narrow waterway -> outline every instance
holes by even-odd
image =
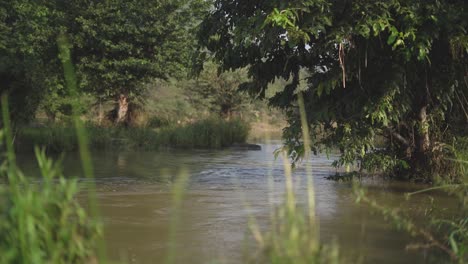
[[[205,151],[188,151],[134,152],[118,151],[93,153],[99,204],[105,227],[105,239],[110,259],[127,263],[161,263],[167,255],[170,244],[168,238],[173,209],[171,189],[175,179],[186,171],[189,175],[189,182],[176,229],[174,242],[177,263],[244,263],[248,255],[254,253],[255,245],[247,227],[249,215],[255,217],[263,230],[267,230],[271,209],[283,202],[284,184],[283,161],[274,158],[273,151],[280,146],[276,144],[263,144],[261,151],[215,150]],[[341,251],[351,263],[424,263],[428,260],[421,252],[405,251],[406,245],[412,241],[405,233],[397,231],[378,214],[372,212],[365,206],[356,204],[350,183],[343,183],[326,180],[326,176],[335,174],[335,169],[330,166],[331,160],[324,157],[312,157],[312,165],[321,238],[324,242],[338,241]],[[420,205],[428,203],[429,195],[420,195],[407,202],[402,194],[422,187],[408,184],[383,182],[377,179],[367,181],[370,194],[383,204],[416,212]],[[299,203],[305,203],[305,187],[306,173],[302,166],[293,171]],[[69,154],[64,160],[65,174],[80,177],[79,161],[75,155]],[[20,156],[21,165],[32,168],[32,157]],[[447,197],[439,197],[438,202],[442,204],[450,204]],[[82,185],[86,188],[87,180],[81,178]],[[85,199],[84,193],[80,199]]]

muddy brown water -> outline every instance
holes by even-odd
[[[171,245],[168,238],[173,209],[171,189],[174,181],[183,170],[188,171],[190,177],[175,233],[174,248],[177,263],[245,263],[248,256],[255,252],[255,244],[247,226],[249,215],[256,218],[262,230],[267,230],[271,209],[282,203],[284,195],[284,173],[282,160],[274,158],[273,151],[280,146],[276,144],[262,144],[262,151],[217,150],[142,152],[118,151],[94,152],[93,158],[100,211],[104,222],[107,251],[111,260],[126,263],[163,263]],[[337,172],[330,166],[331,160],[325,157],[313,157],[311,161],[313,172],[321,240],[327,243],[336,240],[342,254],[352,263],[426,263],[430,260],[425,253],[405,250],[406,245],[414,241],[405,233],[397,231],[378,214],[374,213],[365,206],[356,204],[350,183],[333,182],[324,178]],[[370,193],[381,204],[416,212],[430,200],[427,194],[417,196],[409,201],[405,201],[404,193],[422,188],[421,186],[370,179],[366,181]],[[295,184],[299,203],[305,204],[305,189],[306,172],[301,166],[294,171]],[[65,174],[80,177],[80,164],[76,155],[68,154],[64,160]],[[19,155],[19,164],[29,170],[34,170],[31,156]],[[447,197],[439,196],[437,200],[441,207],[453,202]],[[80,182],[85,190],[89,181],[81,178]],[[267,183],[270,174],[273,179],[273,187]],[[445,260],[438,257],[437,263]],[[83,193],[80,199],[86,199]]]

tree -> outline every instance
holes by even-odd
[[[54,10],[54,1],[49,1],[45,3],[29,0],[13,0],[9,1],[0,1],[0,92],[9,94],[13,122],[31,119],[48,85],[58,80],[61,72],[60,66],[57,56],[57,48],[55,44],[56,35],[59,30],[61,15]]]
[[[248,81],[246,69],[241,69],[229,72],[219,72],[216,64],[209,62],[205,64],[204,69],[200,74],[198,78],[190,88],[190,90],[203,99],[199,103],[207,102],[210,109],[215,112],[219,113],[220,117],[227,119],[231,118],[234,112],[241,110],[242,107],[249,99],[246,94],[239,91],[238,88],[241,83]]]
[[[166,79],[171,76],[179,77],[186,73],[189,66],[195,39],[192,33],[197,21],[206,9],[208,2],[197,0],[186,1],[178,0],[171,1],[151,0],[112,0],[110,1],[90,1],[85,6],[79,1],[75,1],[73,19],[69,31],[73,41],[73,54],[83,89],[94,94],[101,100],[113,99],[117,102],[113,117],[117,123],[128,123],[132,106],[131,101],[136,97],[141,95],[145,87],[142,83],[155,78]]]
[[[99,1],[95,0],[49,1],[17,0],[4,1],[0,2],[0,65],[1,89],[10,93],[13,115],[22,115],[25,119],[31,118],[41,101],[52,117],[67,105],[66,99],[62,104],[58,99],[67,96],[58,55],[56,38],[61,34],[67,34],[72,46],[71,51],[80,85],[81,91],[95,95],[99,101],[112,99],[116,101],[115,120],[119,123],[126,123],[130,121],[128,111],[132,109],[132,100],[142,94],[144,82],[154,78],[163,79],[185,75],[191,60],[191,54],[195,46],[194,29],[209,5],[209,1],[197,0],[184,1],[180,0],[169,1],[157,0],[119,0]]]
[[[342,165],[361,160],[364,167],[370,169],[381,166],[388,171],[409,171],[412,178],[447,169],[439,157],[450,154],[447,143],[467,129],[468,111],[466,75],[468,71],[467,4],[460,0],[445,1],[397,0],[382,1],[348,0],[333,1],[319,0],[295,1],[238,1],[217,0],[215,4],[215,9],[203,23],[199,36],[202,44],[221,62],[224,69],[236,69],[248,66],[252,81],[241,86],[254,94],[264,94],[266,87],[278,77],[288,79],[289,83],[283,90],[270,100],[270,104],[282,108],[288,113],[289,125],[284,134],[289,151],[298,159],[303,151],[301,131],[297,108],[298,92],[303,94],[314,150],[319,151],[325,148],[338,147],[342,154],[338,164]],[[385,138],[385,150],[376,148],[376,137]]]

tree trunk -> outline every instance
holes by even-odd
[[[221,106],[221,117],[224,119],[229,121],[231,119],[232,115],[232,107],[230,105],[224,104],[222,105]]]
[[[104,115],[105,117],[104,112],[102,106],[102,101],[103,100],[99,99],[98,112],[98,124],[101,125],[103,120],[104,120]]]
[[[115,122],[117,124],[126,124],[128,120],[128,112],[129,106],[128,99],[127,95],[123,94],[120,94],[116,111],[117,110]]]
[[[424,178],[426,180],[430,178],[431,169],[430,158],[430,147],[429,124],[427,118],[427,106],[422,106],[419,111],[418,116],[418,122],[416,127],[415,144],[414,151],[412,159],[412,177]]]
[[[429,130],[429,126],[427,118],[427,106],[423,106],[420,110],[418,118],[419,118],[418,135],[417,151],[423,153],[427,152],[429,149],[430,145]]]
[[[49,123],[55,123],[56,119],[56,114],[54,112],[50,111],[47,111],[46,109],[46,115]]]
[[[415,110],[417,110],[416,116],[417,122],[415,129],[415,138],[414,142],[415,146],[414,154],[412,162],[413,167],[413,171],[416,177],[421,176],[426,179],[431,176],[431,158],[430,147],[431,143],[430,141],[428,116],[427,110],[429,103],[430,99],[431,77],[427,67],[424,67],[423,79],[424,83],[421,83],[421,88],[420,92],[421,96],[419,101]]]

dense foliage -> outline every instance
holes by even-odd
[[[31,117],[42,99],[45,91],[51,83],[55,84],[61,70],[58,63],[55,40],[59,25],[56,21],[60,20],[60,14],[50,9],[53,4],[53,0],[49,3],[41,3],[37,1],[13,0],[11,1],[0,1],[0,92],[9,91],[12,109],[13,120],[26,119]],[[59,94],[62,87],[55,85],[54,90]]]
[[[77,66],[78,72],[82,77],[82,86],[95,94],[101,99],[120,98],[119,107],[122,108],[122,100],[128,101],[142,94],[144,82],[155,78],[166,79],[170,76],[183,76],[191,61],[191,53],[194,49],[194,39],[191,33],[197,21],[207,5],[205,1],[156,1],[152,0],[142,1],[128,1],[116,0],[103,2],[95,1],[84,7],[78,3],[75,9],[79,11],[74,22],[74,35],[73,42],[76,47],[73,52]],[[124,121],[129,117],[123,112],[123,116],[116,116]]]
[[[386,171],[411,171],[410,177],[417,177],[430,170],[433,174],[449,167],[439,158],[451,154],[449,145],[453,138],[466,132],[468,116],[466,72],[468,68],[467,5],[465,1],[416,0],[406,1],[397,0],[383,1],[330,1],[318,0],[296,1],[235,1],[217,0],[212,14],[203,22],[200,37],[202,43],[221,63],[224,70],[248,67],[252,80],[241,86],[253,94],[264,94],[266,87],[278,77],[290,80],[283,90],[270,100],[271,104],[286,110],[289,118],[289,127],[283,132],[290,150],[296,159],[304,152],[301,142],[301,131],[297,108],[297,93],[303,92],[314,150],[319,151],[324,147],[338,147],[342,153],[339,165],[348,164],[360,159],[365,167],[379,167],[382,162],[388,165]],[[383,138],[385,149],[376,149],[376,138]]]
[[[123,96],[127,105],[132,98],[141,95],[143,83],[152,78],[166,78],[170,76],[180,76],[186,73],[190,63],[195,41],[192,32],[209,4],[207,1],[161,1],[157,0],[133,1],[120,0],[104,1],[60,1],[2,0],[0,4],[0,61],[1,91],[9,91],[13,107],[12,112],[15,118],[19,115],[24,119],[30,118],[42,99],[44,108],[52,115],[59,111],[66,112],[67,95],[58,58],[57,37],[61,34],[67,34],[70,40],[73,62],[76,66],[81,91],[89,92],[101,100],[116,100]],[[121,120],[128,119],[126,110]]]
[[[216,64],[210,63],[206,63],[203,70],[194,84],[189,89],[200,99],[198,103],[203,104],[207,104],[207,108],[225,118],[231,118],[233,114],[240,111],[249,101],[248,95],[238,90],[238,86],[242,83],[248,81],[246,69],[242,69],[231,72],[219,72]]]

